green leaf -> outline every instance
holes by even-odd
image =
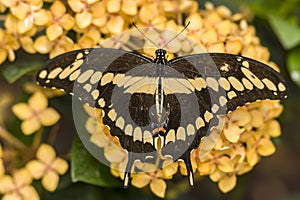
[[[287,65],[290,76],[293,81],[300,87],[300,54],[300,47],[293,50],[292,50],[288,53],[287,60]]]
[[[95,185],[107,187],[121,187],[122,184],[120,180],[116,178],[111,175],[109,167],[101,163],[93,157],[92,156],[86,149],[82,143],[78,136],[75,137],[72,147],[71,172],[72,182],[76,182],[80,181]]]
[[[33,61],[26,61],[23,63],[11,63],[6,65],[3,70],[3,75],[6,80],[10,83],[12,83],[14,82],[24,75],[32,71],[34,71],[38,69],[42,64],[41,62]]]
[[[291,49],[299,44],[300,44],[300,27],[298,27],[296,23],[292,23],[292,22],[282,18],[276,16],[270,15],[269,17],[269,21],[273,29],[280,41],[284,48],[287,50]]]

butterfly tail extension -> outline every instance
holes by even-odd
[[[124,174],[124,184],[123,186],[125,189],[128,188],[130,181],[131,172],[134,160],[133,159],[132,152],[128,152],[128,159],[126,167]]]
[[[190,158],[190,153],[188,150],[182,157],[183,160],[185,164],[187,171],[187,173],[189,181],[190,186],[193,186],[194,184],[194,177],[193,170]]]

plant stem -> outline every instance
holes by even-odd
[[[26,145],[24,144],[19,140],[15,137],[9,132],[1,125],[0,126],[0,138],[1,138],[9,143],[15,147],[19,149],[27,149]]]

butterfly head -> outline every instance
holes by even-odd
[[[157,57],[161,56],[165,56],[166,54],[166,50],[162,49],[157,49],[155,52]]]
[[[156,57],[154,61],[156,63],[165,64],[167,61],[167,54],[166,50],[162,49],[158,49],[155,51]]]

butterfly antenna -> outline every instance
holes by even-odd
[[[139,33],[149,41],[157,48],[160,48],[148,37],[138,28],[134,22],[131,24],[136,28]]]
[[[186,30],[190,23],[190,20],[183,29],[178,33],[169,41],[161,48],[164,48],[176,38],[183,32]]]

